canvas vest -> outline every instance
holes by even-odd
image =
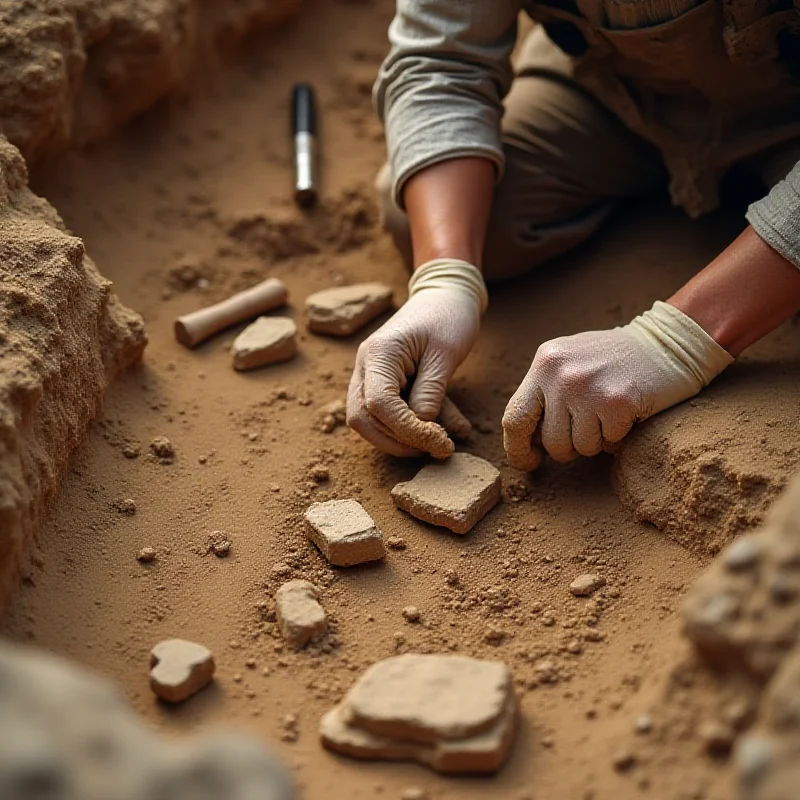
[[[527,13],[543,26],[549,38],[569,57],[571,76],[615,112],[630,128],[661,150],[671,177],[670,191],[674,202],[696,217],[717,207],[719,179],[732,164],[800,136],[800,0],[534,0],[525,4]]]

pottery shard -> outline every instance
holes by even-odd
[[[388,659],[372,666],[353,687],[341,704],[324,716],[321,722],[321,735],[324,744],[331,749],[356,757],[372,759],[415,760],[442,772],[459,773],[480,773],[496,771],[508,756],[516,729],[517,706],[510,669],[501,663],[454,656],[408,654]]]
[[[423,521],[448,528],[457,534],[465,534],[490,510],[499,502],[501,495],[501,481],[499,471],[487,461],[466,453],[456,453],[446,462],[427,465],[410,481],[397,484],[391,492],[395,505]]]
[[[392,288],[379,283],[364,283],[350,286],[337,287],[321,291],[311,295],[306,299],[305,310],[309,330],[317,333],[338,336],[347,336],[357,331],[390,307],[392,303]]]
[[[162,700],[172,703],[182,702],[199,691],[211,682],[216,667],[210,650],[199,644],[180,639],[169,639],[159,643],[151,651],[150,685],[153,692]]]
[[[381,559],[385,556],[386,550],[382,535],[372,518],[356,500],[346,499],[312,504],[306,512],[305,517],[308,535],[331,564],[338,566],[348,566]]]
[[[314,637],[323,634],[327,631],[327,618],[324,610],[318,601],[317,591],[313,584],[305,580],[293,580],[281,585],[276,594],[276,608],[278,624],[285,640],[293,647],[300,648],[304,646]]]
[[[233,365],[236,370],[245,371],[269,364],[287,361],[294,357],[297,351],[296,334],[296,325],[291,319],[284,317],[260,317],[237,336],[232,346]]]

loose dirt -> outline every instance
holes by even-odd
[[[174,339],[173,320],[274,276],[289,288],[288,315],[301,323],[304,297],[332,286],[380,280],[402,301],[407,278],[400,259],[379,229],[372,181],[385,156],[381,129],[370,111],[370,85],[383,56],[392,1],[309,3],[301,19],[242,48],[233,62],[145,114],[107,142],[42,163],[32,174],[32,188],[56,206],[126,305],[144,314],[150,341],[143,364],[116,381],[85,443],[78,450],[4,626],[5,635],[66,655],[119,682],[133,705],[157,728],[178,735],[225,723],[266,739],[290,766],[308,799],[428,797],[440,800],[491,798],[730,798],[723,760],[706,755],[686,707],[711,695],[714,681],[691,662],[675,679],[674,664],[689,651],[678,637],[681,600],[721,541],[756,522],[762,510],[725,520],[715,539],[712,520],[732,510],[725,498],[749,484],[759,504],[795,463],[798,336],[787,325],[694,404],[650,427],[616,482],[637,513],[693,549],[683,547],[622,509],[611,484],[611,460],[605,456],[521,477],[504,463],[499,419],[539,343],[555,336],[626,322],[704,265],[739,230],[741,215],[717,215],[696,225],[663,206],[626,210],[592,246],[513,284],[495,287],[479,345],[453,384],[453,399],[475,424],[470,440],[459,448],[488,460],[502,472],[504,501],[463,538],[416,521],[394,508],[389,489],[418,472],[423,462],[398,462],[376,453],[344,426],[342,404],[358,344],[381,320],[346,341],[312,336],[299,325],[297,359],[240,375],[230,368],[230,348],[240,325],[189,351]],[[345,696],[359,673],[381,659],[408,652],[458,654],[506,662],[513,671],[522,720],[510,760],[495,778],[475,780],[435,776],[417,765],[355,762],[324,751],[318,737],[319,719]],[[382,563],[333,569],[307,540],[302,515],[311,502],[353,497],[368,509],[391,548]],[[310,80],[320,93],[322,203],[305,214],[293,207],[288,102],[291,85]],[[215,682],[176,710],[157,704],[148,688],[149,652],[157,642],[177,636],[202,643],[215,654]],[[330,633],[298,653],[285,646],[276,622],[273,595],[283,581],[309,579],[323,591]],[[585,571],[602,575],[606,583],[589,598],[572,596],[570,582]],[[219,530],[228,544],[227,559],[209,555],[208,538]],[[688,528],[675,525],[680,503],[688,504]],[[135,515],[118,513],[119,497],[135,502]],[[402,610],[418,608],[419,622],[405,623]],[[649,496],[674,492],[655,510]],[[675,703],[660,706],[667,685]],[[695,455],[710,457],[698,473]],[[136,561],[146,548],[158,558]]]

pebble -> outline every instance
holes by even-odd
[[[238,371],[245,371],[270,364],[288,361],[297,354],[296,325],[292,320],[286,317],[260,317],[235,338],[231,349],[234,369]]]
[[[142,563],[150,563],[154,562],[157,558],[157,552],[154,548],[150,547],[143,547],[139,552],[137,556],[137,560]]]
[[[430,794],[425,790],[418,787],[407,787],[401,793],[400,800],[430,800]]]
[[[164,464],[170,464],[174,461],[175,453],[173,445],[167,437],[163,436],[159,436],[154,438],[150,444],[150,451]]]
[[[125,445],[122,449],[123,456],[128,459],[133,459],[137,458],[140,454],[141,450],[138,445]]]
[[[641,734],[645,734],[649,733],[652,729],[653,725],[652,720],[649,715],[642,715],[636,720],[635,727],[636,732]]]
[[[209,535],[207,548],[206,552],[211,553],[220,558],[227,557],[230,553],[232,545],[231,541],[220,531],[214,531]]]
[[[421,618],[421,614],[419,608],[413,606],[406,606],[402,611],[402,615],[407,622],[411,623],[415,623],[419,622]]]
[[[331,288],[310,295],[305,301],[305,313],[309,330],[315,333],[336,336],[348,336],[362,328],[379,315],[391,307],[393,294],[391,287],[378,283],[363,283],[354,285]]]
[[[628,750],[622,750],[613,757],[612,762],[615,770],[619,772],[627,772],[635,766],[637,762],[637,758],[635,754]]]
[[[722,722],[714,720],[709,720],[702,723],[698,729],[698,733],[703,743],[705,751],[710,755],[716,757],[729,755],[736,738],[736,734],[732,727]]]
[[[606,580],[602,576],[587,573],[579,576],[572,581],[569,588],[571,593],[577,597],[588,597],[601,588],[606,584]]]
[[[501,480],[499,471],[487,461],[466,453],[456,453],[445,462],[427,465],[410,481],[398,483],[390,492],[395,505],[424,522],[445,527],[459,534],[465,534],[501,500]]]
[[[277,619],[282,635],[289,645],[296,648],[302,648],[312,639],[327,632],[327,618],[324,610],[318,600],[317,588],[307,580],[292,580],[282,585],[275,595]]]
[[[202,645],[180,639],[168,639],[159,643],[150,652],[150,687],[159,698],[170,703],[182,702],[205,687],[212,681],[215,669],[215,663],[210,650]]]
[[[406,540],[401,537],[397,536],[389,536],[386,540],[386,545],[390,548],[396,550],[405,550],[407,546]]]
[[[114,506],[119,513],[129,516],[135,515],[137,508],[135,501],[129,498],[119,500],[114,503]]]
[[[370,667],[356,683],[341,703],[322,718],[320,729],[323,743],[330,749],[353,757],[415,760],[443,773],[489,773],[497,771],[505,761],[512,748],[518,710],[510,670],[502,663],[457,656],[408,654],[389,658]]]
[[[306,528],[309,539],[315,544],[330,563],[337,566],[348,566],[381,559],[387,554],[382,535],[371,517],[357,501],[350,499],[313,503],[305,513]]]

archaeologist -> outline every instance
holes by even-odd
[[[719,179],[734,165],[745,165],[760,177],[768,194],[748,209],[746,231],[674,295],[622,327],[564,337],[542,343],[502,419],[508,463],[524,471],[537,468],[545,452],[560,462],[610,449],[637,423],[696,394],[748,347],[800,309],[800,97],[800,14],[794,6],[766,6],[753,0],[541,0],[399,0],[390,33],[391,47],[375,85],[374,100],[385,127],[390,159],[380,178],[387,227],[407,250],[414,269],[407,304],[360,346],[348,398],[348,424],[378,448],[398,456],[445,452],[450,443],[443,429],[434,425],[448,382],[476,341],[488,299],[485,282],[513,277],[576,246],[595,233],[620,201],[669,187],[673,201],[695,218],[717,207]],[[516,42],[518,14],[523,7],[538,24],[524,42],[513,81],[509,58]]]

